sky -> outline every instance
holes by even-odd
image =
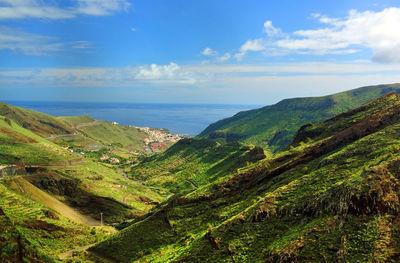
[[[325,95],[368,85],[400,82],[400,1],[378,0],[297,1],[292,0],[118,0],[0,0],[0,100],[161,103],[204,104],[245,104],[268,105],[286,98]]]

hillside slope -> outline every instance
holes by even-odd
[[[127,228],[91,249],[93,253],[117,262],[232,262],[396,262],[400,260],[400,216],[400,95],[391,93],[348,113],[316,125],[322,132],[329,129],[329,133],[319,132],[311,135],[306,126],[298,132],[296,142],[290,149],[278,154],[273,158],[262,160],[243,171],[234,172],[224,179],[202,187],[186,195],[174,198],[147,216],[137,220]]]
[[[192,190],[206,184],[217,180],[235,170],[265,158],[264,150],[259,147],[250,147],[237,142],[225,144],[221,144],[212,140],[206,139],[199,139],[187,138],[181,140],[164,152],[144,159],[144,160],[137,165],[132,167],[128,173],[133,179],[142,181],[148,186],[154,186],[168,193],[179,193]]]
[[[22,177],[17,177],[6,181],[7,185],[16,192],[22,195],[27,197],[33,201],[46,207],[71,220],[76,223],[85,225],[90,226],[100,226],[100,222],[88,217],[81,214],[75,210],[61,202],[49,194],[36,187]]]
[[[91,244],[99,241],[103,239],[107,231],[100,229],[94,230],[87,226],[73,223],[68,219],[48,208],[26,197],[0,181],[0,262],[10,263],[17,262],[33,262],[37,263],[50,262],[55,262],[53,258],[57,258],[59,253],[64,252],[72,248]]]
[[[72,133],[73,129],[66,123],[60,120],[53,116],[27,109],[14,106],[4,103],[0,102],[0,115],[12,120],[21,126],[43,137],[48,137],[52,135],[56,135]]]
[[[57,145],[22,127],[12,120],[6,117],[0,116],[0,164],[13,164],[20,160],[21,160],[26,164],[44,164],[65,163],[78,158],[71,155],[68,152]]]
[[[320,121],[357,107],[382,95],[392,92],[400,93],[400,84],[392,84],[390,85],[384,85],[364,87],[331,95],[327,96],[302,98],[286,99],[274,105],[268,106],[258,109],[241,112],[232,117],[224,119],[212,124],[203,131],[198,137],[203,138],[209,138],[228,142],[235,141],[239,141],[260,146],[274,151],[281,150],[285,147],[290,144],[297,130],[303,125],[309,122]]]
[[[106,121],[98,120],[93,120],[89,122],[85,121],[74,125],[81,135],[87,139],[94,141],[98,145],[105,146],[110,145],[114,145],[121,148],[126,149],[140,151],[144,151],[144,139],[148,137],[147,134],[134,127],[125,126],[121,125],[115,125]],[[70,119],[75,117],[62,117],[63,120],[70,122]]]
[[[55,197],[54,202],[58,199],[77,209],[84,214],[99,220],[102,212],[106,223],[120,222],[124,220],[133,218],[149,211],[152,207],[165,199],[150,188],[128,179],[117,169],[111,165],[102,163],[77,153],[72,153],[58,145],[45,139],[34,133],[20,126],[15,122],[6,117],[0,116],[0,180],[4,177],[14,177],[17,173],[22,175],[37,187],[46,192],[30,196],[31,199],[47,207],[58,211],[48,202],[40,202],[46,199],[52,199],[46,193]],[[21,184],[17,189],[23,189],[25,185],[30,189],[35,187],[23,180]],[[13,167],[9,171],[3,172],[3,168]],[[29,171],[29,176],[25,173]]]
[[[65,146],[69,146],[80,149],[93,150],[97,150],[111,146],[116,149],[126,152],[131,151],[144,152],[147,148],[144,140],[149,138],[149,134],[143,131],[138,128],[125,125],[115,125],[109,122],[101,120],[96,120],[89,116],[79,116],[61,117],[53,116],[39,112],[15,106],[0,102],[0,116],[3,116],[3,119],[11,120],[20,126],[30,131],[43,138],[46,138],[57,144]]]

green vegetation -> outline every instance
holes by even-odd
[[[327,117],[331,118],[322,122],[303,125],[297,132],[280,132],[274,139],[281,151],[274,154],[257,146],[243,144],[235,140],[252,141],[251,137],[242,137],[241,133],[218,131],[211,134],[215,140],[204,138],[185,138],[158,155],[141,156],[131,155],[129,151],[141,143],[144,137],[137,129],[95,120],[87,116],[54,118],[81,135],[55,137],[47,140],[8,117],[0,116],[0,165],[16,165],[21,175],[0,176],[0,262],[56,262],[61,259],[67,262],[330,262],[400,262],[400,131],[400,95],[390,93],[357,107],[363,100],[400,88],[396,85],[377,87],[369,87],[319,98],[288,100],[266,108],[274,119],[283,116],[274,129],[286,121],[294,121],[288,129],[300,126],[300,120]],[[121,158],[119,165],[98,160],[104,155]],[[257,109],[249,115],[244,128],[252,127],[252,113],[260,112],[260,121],[265,112]],[[90,150],[88,145],[100,145],[102,149]],[[292,143],[286,147],[283,143],[289,136]],[[109,226],[99,228],[101,218]],[[59,145],[69,145],[70,149],[64,149]],[[332,117],[337,111],[342,114]],[[116,233],[107,238],[111,231]]]
[[[21,126],[43,137],[48,137],[52,135],[56,135],[72,133],[72,128],[66,123],[56,117],[42,113],[31,110],[18,107],[10,105],[0,102],[0,115],[12,120]]]
[[[161,154],[157,154],[146,158],[137,165],[130,169],[129,175],[136,180],[144,182],[148,186],[156,187],[163,192],[181,193],[195,189],[201,186],[212,182],[240,168],[265,158],[264,152],[260,147],[246,146],[238,142],[233,143],[223,144],[207,139],[195,139],[187,138],[180,141]]]
[[[287,149],[272,157],[257,162],[202,186],[189,193],[175,196],[146,216],[135,220],[126,228],[91,249],[92,253],[117,262],[329,262],[397,262],[400,258],[400,230],[398,220],[400,209],[400,106],[400,96],[393,93],[333,119],[304,128],[298,132],[297,142]],[[301,136],[305,131],[308,136]]]
[[[0,262],[57,262],[62,253],[76,257],[81,252],[70,252],[76,248],[92,245],[102,240],[114,229],[109,226],[100,227],[102,218],[105,225],[117,224],[143,215],[166,199],[151,188],[131,180],[116,166],[100,162],[99,157],[103,154],[118,156],[123,161],[127,160],[119,155],[134,159],[127,151],[132,148],[139,150],[145,136],[137,129],[94,120],[87,116],[77,117],[55,117],[7,105],[1,104],[1,111],[7,116],[0,116],[0,230]],[[74,138],[78,138],[92,145],[99,145],[101,149],[96,151],[84,150],[72,145],[68,150],[58,145],[70,139],[72,143],[80,142]],[[59,124],[69,128],[64,130],[60,128]],[[77,129],[80,134],[75,136]]]
[[[384,94],[391,92],[400,92],[400,84],[394,84],[390,85],[384,85],[364,87],[331,95],[322,97],[317,97],[286,99],[274,105],[268,106],[258,109],[241,112],[232,117],[221,120],[211,125],[197,137],[214,139],[221,142],[240,141],[249,144],[257,145],[273,151],[278,151],[290,144],[297,130],[303,125],[310,122],[320,121],[331,117],[357,107]]]
[[[80,209],[84,212],[99,220],[100,212],[104,213],[104,220],[111,223],[120,222],[145,214],[156,205],[166,199],[161,196],[151,188],[140,184],[127,178],[117,169],[110,165],[90,161],[71,167],[59,168],[51,169],[54,171],[48,172],[38,172],[39,179],[47,176],[47,180],[53,180],[60,176],[66,179],[70,179],[77,182],[76,188],[80,190],[75,190],[70,193],[63,193],[67,198],[66,200],[72,205]]]
[[[104,121],[97,121],[97,125],[79,127],[79,131],[90,139],[100,142],[103,145],[116,145],[126,149],[131,150],[143,151],[143,140],[148,136],[143,132],[142,132],[136,128],[127,126],[119,125],[114,125],[108,122]]]
[[[79,225],[54,212],[50,209],[21,195],[12,188],[8,187],[0,183],[0,262],[54,262],[60,253],[76,247],[88,245],[104,239],[109,232],[104,229],[94,229],[83,225]]]
[[[68,161],[73,159],[73,157],[69,155],[69,153],[60,147],[44,139],[30,131],[20,126],[10,119],[0,116],[0,164],[12,164],[21,159],[25,164],[50,163],[59,163]]]
[[[77,138],[75,136],[73,139],[69,138],[69,142],[73,142],[76,140],[74,144],[81,147],[91,143],[95,142],[99,145],[105,145],[103,146],[113,145],[121,147],[125,149],[143,151],[143,141],[147,136],[147,134],[134,127],[130,127],[125,125],[117,125],[104,121],[96,120],[88,116],[75,116],[71,117],[58,117],[58,119],[68,123],[75,128],[83,135]],[[85,145],[84,140],[87,141]]]

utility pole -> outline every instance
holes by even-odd
[[[101,217],[101,228],[103,225],[103,213],[100,213]]]

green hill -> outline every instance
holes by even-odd
[[[34,133],[22,127],[12,120],[7,117],[0,116],[0,164],[13,164],[20,160],[21,160],[26,164],[45,164],[64,163],[78,158],[72,156],[65,150],[53,143],[48,141]]]
[[[77,224],[49,208],[21,194],[12,187],[13,182],[0,183],[0,262],[55,262],[53,258],[57,258],[58,254],[74,248],[91,244],[103,240],[108,231],[104,229],[94,229],[84,225]],[[30,189],[29,183],[20,178],[17,181],[23,185],[25,190]],[[47,194],[34,191],[31,193],[43,197]],[[63,205],[60,204],[59,208],[63,210]]]
[[[144,152],[144,139],[150,137],[145,132],[141,131],[137,128],[121,125],[114,125],[106,121],[96,120],[89,116],[56,117],[35,111],[14,106],[0,102],[0,115],[14,122],[20,126],[36,134],[43,138],[47,138],[53,142],[60,145],[66,145],[81,149],[86,149],[90,150],[103,148],[111,145],[123,151],[133,151]]]
[[[121,148],[130,150],[143,151],[144,139],[148,137],[147,134],[134,127],[125,126],[121,125],[115,125],[106,121],[98,120],[92,120],[92,121],[75,124],[80,134],[87,139],[94,141],[98,145],[113,145]],[[63,119],[69,122],[71,117],[63,117]],[[75,141],[77,138],[74,138]]]
[[[286,150],[226,176],[210,184],[206,184],[191,192],[181,196],[176,196],[146,216],[138,219],[122,231],[91,249],[92,253],[117,262],[329,262],[398,262],[400,258],[400,225],[399,221],[400,203],[400,95],[391,93],[351,111],[321,123],[303,127],[297,134],[294,144]]]
[[[168,193],[179,193],[192,190],[214,181],[235,170],[250,164],[266,157],[263,150],[259,147],[247,146],[237,142],[225,144],[221,144],[212,140],[206,139],[197,139],[187,138],[181,140],[164,152],[144,159],[137,165],[132,167],[129,174],[132,178],[143,182],[148,186],[153,186]]]
[[[43,137],[48,137],[54,135],[73,133],[73,129],[66,123],[60,120],[53,116],[27,109],[14,106],[0,102],[0,115],[12,120],[21,126]]]
[[[297,130],[303,125],[309,122],[320,121],[357,107],[382,95],[392,92],[400,92],[400,84],[392,84],[390,85],[384,85],[364,87],[335,94],[327,96],[302,98],[286,99],[274,105],[268,106],[258,109],[241,112],[232,117],[224,119],[212,124],[203,131],[198,137],[203,138],[208,138],[226,142],[239,141],[249,144],[257,145],[275,151],[281,150],[285,147],[290,144]]]
[[[139,184],[129,179],[115,167],[108,164],[100,163],[98,159],[85,156],[79,153],[73,153],[19,125],[8,117],[0,116],[0,166],[18,165],[14,168],[38,188],[53,196],[63,202],[98,220],[102,212],[106,222],[111,223],[120,222],[126,219],[131,219],[147,212],[154,206],[165,199],[150,188]],[[33,194],[30,198],[36,201],[44,199]],[[113,129],[120,132],[122,138],[125,127]],[[55,210],[51,205],[42,203],[44,205]],[[15,176],[15,172],[10,172],[9,176]],[[27,182],[18,187],[23,189],[22,185],[28,186]],[[117,135],[110,134],[116,140]],[[25,175],[27,169],[30,176]],[[128,132],[127,137],[132,136]],[[107,133],[101,136],[106,137]]]

